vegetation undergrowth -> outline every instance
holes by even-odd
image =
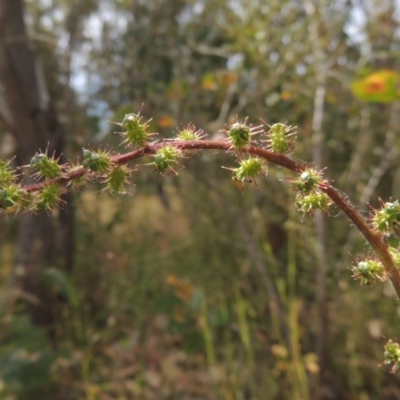
[[[400,299],[400,253],[389,240],[396,235],[396,229],[400,216],[400,205],[398,201],[382,202],[381,209],[372,209],[368,217],[364,218],[351,203],[347,196],[332,186],[324,172],[310,164],[299,162],[290,156],[295,150],[296,133],[293,127],[280,123],[269,126],[268,133],[263,127],[237,121],[224,129],[226,139],[208,140],[203,132],[190,125],[179,131],[175,138],[156,140],[140,114],[127,114],[119,126],[123,129],[120,133],[128,152],[121,154],[109,150],[83,149],[83,164],[60,164],[56,156],[41,151],[34,155],[29,166],[38,182],[25,186],[21,178],[21,169],[13,169],[12,161],[0,163],[0,206],[7,213],[28,213],[53,212],[64,206],[63,195],[66,191],[79,189],[90,182],[98,182],[115,197],[126,194],[134,174],[141,168],[149,167],[158,175],[177,176],[187,159],[201,152],[215,150],[234,155],[237,160],[237,166],[224,166],[243,191],[246,184],[255,184],[265,179],[274,165],[290,170],[294,175],[284,179],[294,193],[293,205],[303,216],[320,212],[330,215],[340,209],[364,236],[370,247],[365,256],[356,256],[350,268],[353,277],[362,284],[373,285],[390,280]],[[119,318],[129,318],[133,316],[154,331],[168,327],[171,334],[177,333],[189,351],[195,351],[200,337],[205,349],[206,359],[197,362],[205,362],[215,374],[208,383],[212,386],[225,379],[234,391],[243,386],[234,350],[226,347],[222,356],[229,368],[223,371],[219,370],[217,359],[221,357],[215,346],[215,331],[224,339],[235,334],[242,344],[247,367],[246,375],[257,375],[254,344],[251,339],[252,314],[259,315],[254,309],[260,304],[250,302],[243,297],[236,280],[232,278],[229,283],[233,288],[229,298],[210,299],[204,286],[196,287],[187,279],[178,278],[179,274],[165,276],[154,285],[162,271],[159,264],[160,256],[154,256],[150,244],[135,255],[136,262],[140,262],[141,257],[154,257],[154,269],[132,279],[141,283],[136,288],[123,290],[125,275],[121,281],[114,268],[128,270],[128,257],[110,252],[103,272],[111,278],[107,281],[113,300],[103,314],[92,317],[101,320],[108,326],[107,335],[113,335],[112,328],[117,322],[113,308],[118,304],[120,296],[125,297],[133,304],[153,295],[145,291],[162,290],[162,282],[167,282],[170,292],[152,306],[161,314],[148,324],[147,315],[140,310],[141,304],[121,314]],[[287,262],[288,268],[285,278],[277,277],[279,301],[288,312],[287,333],[280,323],[279,310],[271,306],[274,333],[281,341],[271,349],[276,360],[276,375],[285,370],[291,382],[292,398],[311,398],[307,383],[307,373],[319,370],[314,353],[302,355],[299,329],[300,307],[295,293],[296,267],[296,247],[294,237],[303,228],[289,229]],[[77,317],[75,326],[70,328],[76,341],[92,344],[77,356],[80,362],[82,380],[90,387],[91,374],[98,344],[102,339],[95,332],[89,337],[84,325],[95,326],[95,322],[86,319],[90,312],[83,318]],[[400,349],[396,341],[388,340],[385,347],[383,364],[390,364],[394,373],[400,365]],[[49,271],[48,278],[59,282],[77,312],[79,300],[69,287],[55,271]],[[142,394],[140,379],[146,379],[158,388],[157,373],[151,374],[153,360],[148,360],[149,376],[138,378],[130,389],[138,395]],[[169,223],[171,240],[185,235],[174,231],[179,224],[179,212]],[[130,213],[121,202],[115,211],[116,219],[127,218]],[[134,334],[130,342],[122,345],[137,355],[137,338]],[[179,370],[179,362],[184,362],[186,356],[174,353],[169,360]],[[93,268],[85,271],[85,278],[95,282],[100,271]],[[193,271],[201,267],[205,252],[193,257]],[[105,290],[94,283],[90,302],[96,301],[96,294]],[[265,252],[274,260],[272,243],[265,239]],[[83,236],[78,242],[83,246],[97,239]],[[145,224],[140,243],[150,242]],[[107,224],[95,231],[105,234],[113,228]],[[222,244],[224,251],[230,251],[234,239]],[[112,357],[117,349],[111,348],[102,357]],[[145,157],[150,157],[142,164],[130,165]],[[258,391],[250,379],[249,392]],[[234,333],[229,330],[232,321],[236,321]],[[257,333],[262,337],[267,334],[262,327]],[[238,240],[245,240],[246,228],[242,226],[243,236]],[[162,317],[163,313],[174,316],[169,320]],[[179,246],[185,247],[185,242],[179,239]],[[226,212],[234,212],[227,204]],[[192,329],[196,321],[200,329]],[[138,240],[127,235],[126,240]],[[93,386],[94,395],[99,388]],[[216,193],[219,187],[211,187]],[[186,229],[182,221],[181,231]],[[158,343],[149,343],[156,348]]]

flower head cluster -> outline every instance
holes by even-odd
[[[268,127],[270,128],[268,134],[269,134],[267,142],[268,146],[268,149],[276,153],[283,154],[293,151],[296,138],[296,128],[282,123],[276,123]]]
[[[83,149],[83,167],[89,169],[94,172],[106,172],[110,168],[111,164],[111,158],[108,152],[104,151],[99,151],[97,152],[91,151],[87,149]]]
[[[20,210],[25,210],[34,212],[49,211],[54,207],[62,204],[61,196],[64,190],[61,186],[55,183],[44,182],[43,186],[36,193],[29,193],[17,181],[16,174],[10,169],[10,163],[0,161],[0,209],[17,212]],[[35,176],[38,178],[43,178],[51,181],[61,176],[63,172],[63,166],[59,165],[58,160],[54,156],[49,157],[47,152],[36,152],[29,165],[36,170]]]
[[[16,179],[16,175],[14,171],[12,170],[11,165],[11,161],[5,162],[7,161],[1,160],[0,161],[0,187],[3,187],[9,185],[15,181]]]
[[[21,186],[17,181],[18,177],[15,171],[11,167],[11,161],[0,160],[0,209],[6,210],[10,211],[11,210],[19,211],[17,210],[28,208],[29,205],[27,201],[29,197],[28,193]]]
[[[30,162],[30,166],[37,170],[36,176],[40,178],[52,179],[60,176],[62,172],[62,167],[58,164],[59,159],[55,159],[54,155],[51,157],[47,156],[47,150],[45,153],[41,152],[34,155]]]
[[[309,193],[317,188],[319,184],[323,183],[323,177],[322,172],[313,168],[306,168],[300,175],[298,178],[292,181],[296,189],[300,192],[305,193]]]
[[[27,207],[27,201],[29,197],[27,192],[19,185],[12,183],[0,189],[0,209],[6,209],[13,208],[18,209]]]
[[[296,196],[296,205],[299,211],[304,214],[309,213],[313,215],[315,211],[320,210],[327,213],[329,209],[332,204],[331,200],[327,194],[319,190],[315,190],[305,194],[299,192]]]
[[[172,145],[166,145],[159,148],[154,155],[154,161],[149,165],[153,165],[156,171],[161,174],[166,173],[170,173],[175,174],[177,173],[175,169],[176,166],[179,165],[178,161],[182,156],[181,150],[176,147]]]
[[[176,139],[180,141],[197,141],[202,139],[206,136],[202,130],[196,130],[195,126],[191,124],[189,124],[181,130],[179,131],[177,136]]]
[[[357,280],[359,280],[361,285],[367,285],[376,283],[376,281],[383,282],[387,279],[387,275],[383,265],[380,261],[375,258],[371,256],[369,256],[362,260],[355,260],[351,268],[353,274],[352,276]]]
[[[231,144],[232,148],[239,150],[242,149],[251,144],[252,136],[263,132],[262,126],[253,127],[247,124],[247,119],[243,122],[238,121],[232,124],[228,129],[223,132],[227,134],[229,143]]]
[[[150,137],[155,134],[148,133],[147,130],[149,126],[150,120],[146,122],[142,122],[142,117],[139,112],[138,114],[130,113],[132,114],[126,114],[122,122],[116,124],[126,129],[126,132],[119,132],[125,139],[123,143],[125,143],[129,146],[137,147],[141,147],[145,146]]]
[[[320,189],[325,182],[322,171],[309,167],[308,167],[295,179],[289,179],[297,193],[296,198],[296,204],[298,208],[303,214],[308,213],[312,214],[319,209],[325,212],[328,212],[332,202],[327,194]]]
[[[34,211],[42,212],[45,211],[49,212],[55,208],[58,207],[65,202],[61,200],[61,196],[64,192],[64,188],[59,185],[54,183],[52,183],[43,187],[43,189],[39,192],[38,192],[35,204]]]
[[[391,372],[394,373],[400,368],[400,345],[392,340],[389,340],[386,344],[384,348],[384,360],[382,364],[387,365],[392,365]]]
[[[392,234],[400,222],[400,204],[398,200],[391,202],[381,203],[382,207],[378,210],[374,210],[374,213],[371,219],[372,224],[375,229],[389,235]]]
[[[129,175],[131,171],[124,165],[117,165],[110,169],[107,175],[105,182],[110,193],[112,196],[122,195],[126,194],[125,186],[126,186]]]
[[[268,172],[268,168],[265,161],[258,157],[250,157],[243,160],[239,160],[239,167],[233,169],[229,168],[233,173],[233,179],[242,183],[247,182],[251,183],[258,176],[266,176]]]

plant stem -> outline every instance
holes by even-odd
[[[158,149],[168,144],[176,147],[182,150],[216,150],[237,153],[248,154],[258,156],[272,163],[297,173],[301,173],[307,168],[307,164],[295,161],[286,155],[275,153],[264,148],[253,146],[248,146],[239,150],[232,148],[231,144],[225,140],[172,141],[169,140],[148,144],[144,147],[125,154],[121,154],[115,155],[112,159],[113,164],[121,165],[149,155],[155,154]],[[330,198],[347,216],[354,224],[370,244],[381,261],[394,287],[398,297],[400,300],[400,272],[395,265],[386,245],[383,240],[382,234],[372,228],[351,203],[346,196],[342,195],[340,191],[332,186],[326,180],[319,185],[320,190],[326,193]],[[82,176],[88,172],[83,166],[70,172],[64,173],[61,177],[41,183],[25,186],[24,189],[28,192],[32,192],[40,190],[49,183],[57,183],[65,185],[72,180]]]

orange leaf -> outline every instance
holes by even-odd
[[[218,85],[216,81],[216,77],[215,74],[209,73],[203,76],[201,85],[204,90],[216,90],[218,87]]]
[[[352,82],[351,87],[353,93],[360,101],[387,103],[400,100],[398,86],[400,82],[400,76],[396,71],[390,70],[379,70],[362,79]]]
[[[169,275],[167,278],[167,282],[173,289],[175,295],[182,300],[186,302],[190,301],[193,295],[194,290],[194,286],[192,284],[189,280],[183,278],[179,278],[174,275]]]
[[[163,128],[168,128],[174,125],[174,120],[171,116],[167,115],[165,115],[158,118],[157,122],[160,127]]]
[[[281,92],[281,99],[284,100],[288,100],[292,98],[292,96],[291,92],[290,92],[286,90],[285,90]]]

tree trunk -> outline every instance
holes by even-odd
[[[22,0],[0,0],[0,82],[2,86],[7,110],[7,129],[15,136],[17,143],[16,161],[20,165],[27,165],[34,154],[40,149],[44,151],[48,148],[49,155],[61,156],[63,148],[63,135],[58,122],[56,112],[49,96],[40,62],[36,56],[28,38],[24,21],[24,5]],[[50,333],[54,322],[53,299],[50,290],[44,284],[40,276],[40,270],[49,266],[61,265],[69,270],[72,265],[72,216],[70,208],[66,207],[59,212],[57,217],[45,214],[40,215],[26,214],[20,218],[15,267],[16,284],[28,295],[27,307],[33,322],[48,328]],[[25,175],[26,181],[31,181],[31,176]]]

